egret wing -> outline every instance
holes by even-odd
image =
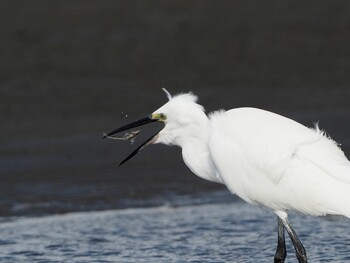
[[[229,177],[234,176],[233,173],[243,174],[247,179],[256,182],[261,182],[261,180],[268,180],[273,183],[276,184],[284,177],[288,169],[294,169],[291,165],[293,159],[298,158],[306,161],[324,171],[336,179],[346,183],[350,183],[350,169],[349,162],[343,153],[336,144],[317,129],[310,129],[292,120],[273,113],[252,108],[239,108],[223,113],[214,114],[211,118],[211,134],[209,145],[212,158],[220,173],[224,177]]]

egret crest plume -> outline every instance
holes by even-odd
[[[171,100],[172,98],[172,96],[168,90],[164,88],[161,89],[166,93],[168,100]]]

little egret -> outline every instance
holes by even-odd
[[[169,101],[153,113],[143,118],[105,134],[103,138],[110,137],[114,134],[156,121],[164,123],[164,128],[151,137],[127,157],[122,164],[137,154],[147,145],[157,143],[181,146],[183,160],[192,172],[201,178],[226,185],[228,189],[246,202],[271,209],[277,215],[278,227],[278,242],[274,262],[284,262],[286,257],[285,230],[291,239],[299,262],[307,262],[307,257],[305,249],[289,222],[287,212],[291,210],[308,215],[317,216],[336,215],[350,218],[350,163],[338,145],[316,126],[314,129],[308,128],[292,120],[274,113],[254,108],[238,108],[227,111],[219,111],[206,115],[202,106],[197,103],[197,96],[191,93],[186,93],[172,96],[164,89]]]

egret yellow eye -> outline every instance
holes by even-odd
[[[160,113],[159,116],[159,120],[164,121],[165,121],[167,117],[166,116],[164,113]]]

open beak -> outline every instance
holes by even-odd
[[[128,124],[123,126],[108,133],[103,135],[103,139],[111,136],[117,133],[131,129],[137,127],[150,123],[158,121],[160,119],[154,118],[151,116],[153,115],[149,115],[141,119]],[[121,162],[119,165],[120,166],[129,160],[136,155],[144,148],[148,145],[152,143],[155,138],[160,131],[160,130],[153,135],[144,142]]]

